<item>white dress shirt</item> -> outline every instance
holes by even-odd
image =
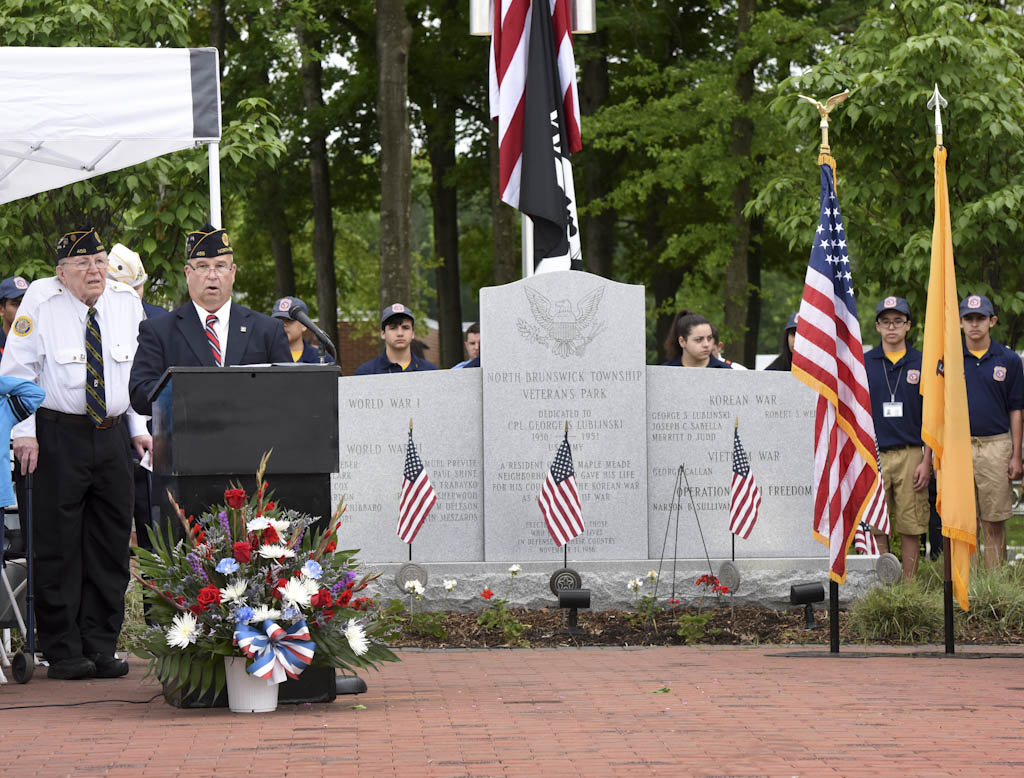
[[[85,397],[86,365],[85,333],[88,307],[68,291],[55,276],[34,281],[27,290],[11,329],[0,366],[0,374],[34,381],[47,392],[41,407],[69,414],[82,415],[86,413]],[[136,349],[139,323],[143,318],[142,302],[132,289],[125,284],[108,280],[105,289],[94,306],[102,340],[106,410],[109,417],[126,414],[131,437],[147,434],[145,419],[131,409],[129,399],[129,377]],[[13,437],[36,437],[35,415],[13,427]]]
[[[216,311],[208,311],[193,300],[193,304],[198,314],[201,327],[205,330],[207,316],[212,314],[217,316],[217,321],[214,326],[214,330],[217,336],[222,357],[222,363],[226,364],[227,344],[229,329],[229,324],[231,300],[230,299]]]

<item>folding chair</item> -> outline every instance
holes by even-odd
[[[0,641],[0,667],[11,667],[13,678],[19,683],[26,683],[31,679],[34,669],[35,643],[35,631],[33,605],[32,524],[32,474],[26,475],[26,510],[18,513],[20,534],[24,541],[23,555],[18,543],[5,543],[7,511],[0,507],[0,612],[0,629],[5,634]],[[8,644],[9,629],[14,626],[19,629],[24,639],[23,648],[12,659],[9,655]],[[8,683],[0,668],[0,683]]]

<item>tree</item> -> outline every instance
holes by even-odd
[[[850,87],[852,97],[834,113],[829,139],[838,164],[838,190],[849,242],[866,341],[874,338],[873,313],[875,301],[893,293],[907,298],[918,321],[922,321],[929,268],[933,207],[934,116],[925,106],[935,83],[950,103],[943,113],[959,294],[983,293],[994,299],[1000,318],[997,339],[1016,346],[1024,336],[1024,267],[1017,260],[1024,251],[1024,231],[1020,219],[1024,188],[1018,172],[1024,162],[1021,140],[1024,133],[1024,17],[991,2],[933,2],[908,0],[896,4],[880,3],[866,15],[847,45],[833,49],[819,65],[783,83],[774,107],[807,142],[800,151],[780,156],[770,184],[759,194],[752,208],[793,245],[809,245],[816,218],[817,176],[814,171],[817,113],[792,98],[797,91],[823,97]]]

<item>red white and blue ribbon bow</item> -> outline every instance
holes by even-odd
[[[250,674],[273,683],[280,683],[289,678],[296,679],[311,662],[315,652],[315,644],[310,638],[310,634],[305,621],[300,621],[286,630],[270,619],[263,622],[263,632],[248,625],[239,625],[234,632],[234,641],[247,657],[256,660],[246,669]]]

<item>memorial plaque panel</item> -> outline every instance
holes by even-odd
[[[339,547],[361,549],[360,560],[369,563],[402,562],[409,560],[408,546],[396,536],[398,510],[410,417],[414,423],[414,442],[437,494],[437,502],[412,545],[413,562],[452,561],[478,561],[483,559],[483,535],[481,393],[481,371],[476,369],[346,377],[339,378],[339,471],[331,478],[333,504],[344,495],[348,506],[342,525]]]
[[[645,332],[643,287],[616,283],[591,274],[569,271],[544,274],[511,284],[481,289],[485,488],[485,557],[487,561],[539,561],[563,557],[546,529],[537,504],[538,494],[564,434],[566,420],[582,502],[585,534],[569,543],[568,560],[639,559],[647,555],[647,504],[645,427]]]
[[[736,538],[736,559],[822,557],[828,553],[812,536],[813,425],[816,395],[788,372],[721,370],[697,370],[660,366],[647,368],[649,529],[650,558],[659,558],[665,541],[671,497],[680,464],[686,468],[680,496],[678,558],[701,558],[705,554],[694,513],[698,516],[711,558],[730,558],[732,534],[728,532],[734,425],[738,417],[740,437],[762,495],[759,519],[748,539]],[[666,557],[672,557],[676,528],[673,521],[668,534]]]

